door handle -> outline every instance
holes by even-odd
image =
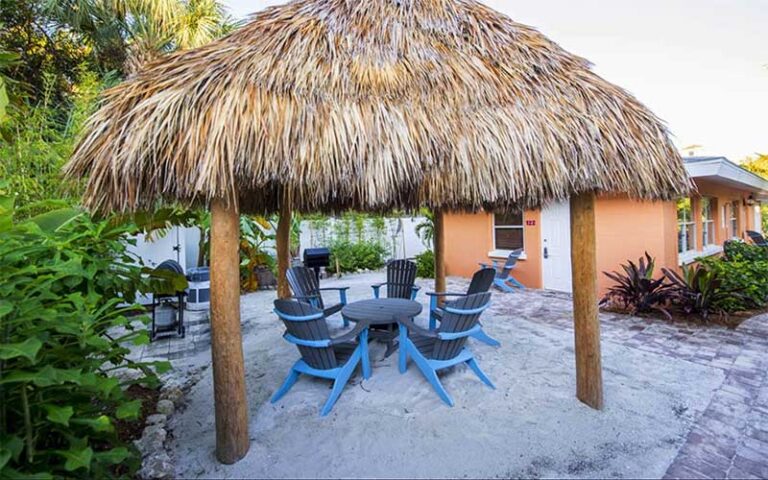
[[[543,255],[544,259],[548,259],[549,257],[548,248],[546,247],[544,247]]]

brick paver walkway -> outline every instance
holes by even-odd
[[[684,445],[669,468],[665,478],[732,478],[737,479],[768,478],[768,352],[768,315],[753,317],[734,330],[718,326],[675,324],[608,313],[601,314],[602,342],[616,342],[629,347],[721,369],[725,372],[725,380],[714,394],[707,408],[700,413]],[[495,308],[501,314],[515,315],[529,321],[572,330],[570,299],[564,295],[530,291],[506,296],[496,296],[497,302]]]

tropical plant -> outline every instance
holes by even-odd
[[[644,257],[640,258],[636,265],[632,260],[621,266],[625,274],[617,272],[603,272],[607,277],[618,283],[609,289],[607,295],[599,302],[603,305],[611,302],[618,302],[632,314],[639,313],[647,313],[655,310],[664,314],[668,318],[672,318],[665,307],[671,298],[672,291],[670,284],[665,282],[665,277],[654,279],[655,260],[646,252]]]
[[[433,248],[434,230],[434,213],[429,210],[425,209],[422,210],[423,220],[416,225],[415,230],[416,233],[427,248]]]
[[[33,478],[100,477],[131,474],[141,461],[134,447],[118,436],[116,423],[137,421],[141,410],[141,401],[129,398],[125,390],[132,385],[157,386],[155,372],[167,369],[169,364],[136,362],[129,357],[129,346],[147,343],[146,317],[134,315],[143,311],[134,303],[136,291],[175,291],[186,286],[184,278],[170,275],[149,279],[146,270],[127,252],[128,234],[138,231],[136,225],[107,219],[95,222],[84,214],[72,209],[53,210],[20,222],[14,221],[13,198],[2,191],[7,186],[0,186],[0,269],[3,273],[0,294],[0,478]]]
[[[744,242],[739,240],[730,240],[725,242],[724,249],[725,259],[728,261],[768,261],[768,248],[762,247]]]
[[[249,292],[257,290],[259,286],[257,267],[266,266],[274,270],[274,259],[264,248],[267,242],[275,239],[272,226],[266,218],[257,216],[240,215],[240,234],[241,282],[243,290]]]
[[[420,278],[434,278],[435,265],[435,261],[434,252],[431,250],[427,250],[415,256],[417,267],[417,276]]]
[[[330,261],[330,269],[335,270],[337,265],[340,273],[356,272],[362,270],[376,270],[382,268],[385,262],[384,259],[387,252],[386,248],[377,242],[371,241],[367,241],[354,243],[347,241],[337,241],[330,245],[331,256]]]
[[[712,271],[702,265],[682,266],[682,274],[673,270],[662,268],[664,274],[671,284],[671,300],[687,314],[699,314],[705,322],[712,312],[724,313],[722,306],[723,302],[731,297],[740,296],[738,292],[724,289],[722,280],[717,271]]]
[[[739,257],[731,258],[708,257],[700,260],[701,264],[709,270],[716,273],[721,282],[721,288],[727,292],[737,292],[738,294],[726,295],[717,299],[715,306],[727,312],[734,312],[763,307],[768,303],[768,261],[762,260],[748,260]]]

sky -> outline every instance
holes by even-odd
[[[686,154],[690,145],[701,145],[694,152],[698,155],[721,155],[737,161],[759,152],[768,154],[768,0],[482,0],[485,4],[507,15],[518,22],[533,26],[566,49],[591,61],[596,73],[631,92],[666,122],[678,147]],[[285,0],[223,0],[233,16],[242,17],[271,5],[282,4]]]

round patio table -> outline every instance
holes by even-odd
[[[385,332],[369,332],[372,338],[384,339],[387,344],[386,358],[398,348],[394,341],[397,335],[397,328],[396,318],[401,317],[412,319],[422,313],[423,307],[419,302],[411,300],[382,298],[359,301],[348,304],[340,311],[343,317],[354,322],[365,322],[369,327],[373,325],[384,325],[389,326]],[[368,379],[372,376],[367,343],[362,348],[362,358],[363,378]]]

